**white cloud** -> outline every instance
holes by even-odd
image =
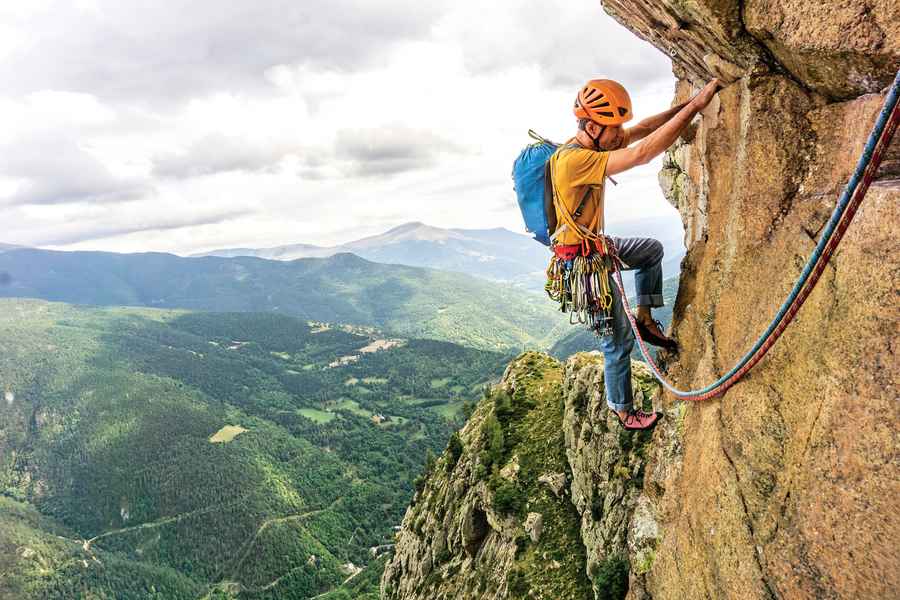
[[[581,82],[596,75],[619,80],[634,91],[658,80],[670,71],[669,61],[648,44],[639,43],[633,35],[606,16],[598,2],[576,2],[554,3],[541,0],[507,0],[503,2],[477,4],[477,18],[472,18],[475,7],[471,2],[464,10],[452,11],[445,15],[436,29],[437,38],[458,44],[463,50],[467,67],[474,72],[499,73],[517,65],[539,65],[542,78],[551,86],[576,89]],[[509,98],[517,98],[521,90],[510,90]]]
[[[510,167],[532,128],[557,141],[574,133],[571,101],[579,81],[596,76],[616,76],[632,90],[638,118],[667,108],[674,86],[667,59],[620,27],[596,3],[548,5],[531,0],[487,4],[471,1],[425,4],[399,0],[316,2],[192,2],[173,12],[151,2],[114,3],[98,0],[72,5],[49,1],[14,10],[0,8],[0,31],[11,25],[30,34],[0,47],[0,156],[15,156],[0,163],[0,222],[8,223],[0,241],[77,249],[196,251],[228,246],[265,246],[301,242],[331,244],[374,233],[405,221],[417,220],[444,227],[522,227],[512,191]],[[655,167],[621,176],[622,185],[609,191],[608,222],[671,212],[657,187]],[[31,69],[24,79],[13,75],[14,61]],[[313,23],[324,29],[307,35]]]
[[[108,98],[148,105],[166,104],[230,87],[258,91],[264,83],[264,71],[273,65],[301,63],[350,71],[379,62],[384,51],[397,41],[425,36],[449,3],[439,0],[425,3],[400,0],[264,0],[224,2],[217,0],[129,0],[99,0],[76,2],[65,0],[29,0],[24,7],[3,7],[0,16],[3,28],[29,32],[27,36],[17,36],[0,48],[0,79],[7,83],[7,88],[23,93],[47,88],[86,91]]]

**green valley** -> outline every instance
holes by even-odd
[[[387,336],[372,328],[342,327],[269,313],[207,313],[139,308],[89,308],[34,300],[0,299],[0,598],[313,598],[375,598],[383,560],[375,557],[388,548],[429,452],[440,452],[460,422],[464,404],[480,397],[485,384],[498,379],[511,356],[432,340]]]

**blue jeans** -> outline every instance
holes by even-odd
[[[633,393],[631,381],[631,366],[630,355],[634,345],[634,336],[622,303],[619,291],[610,273],[610,283],[614,298],[612,311],[614,335],[600,338],[600,348],[605,358],[604,377],[607,405],[615,411],[631,410],[633,403]],[[662,293],[662,269],[661,264],[664,252],[661,242],[651,238],[620,238],[612,237],[625,270],[635,269],[635,286],[638,306],[660,307],[664,305]]]

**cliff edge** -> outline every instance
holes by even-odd
[[[900,244],[894,229],[900,221],[900,143],[895,141],[854,221],[813,294],[781,340],[746,378],[720,398],[698,404],[679,402],[657,392],[654,401],[667,415],[650,440],[620,434],[604,408],[601,357],[578,355],[562,366],[540,355],[525,355],[512,364],[500,388],[525,415],[538,410],[515,402],[533,398],[531,391],[518,392],[521,369],[544,391],[545,422],[558,424],[557,437],[524,437],[495,457],[499,461],[479,470],[486,440],[480,424],[497,410],[491,397],[484,400],[462,434],[460,463],[427,481],[408,514],[383,581],[384,598],[606,598],[657,599],[894,598],[900,585],[896,547],[900,536],[900,468],[897,418]],[[727,85],[667,155],[659,182],[683,218],[687,250],[672,325],[681,353],[666,357],[668,375],[681,390],[702,387],[722,375],[745,353],[768,324],[796,280],[857,161],[900,60],[900,4],[887,0],[822,3],[809,0],[665,0],[654,2],[604,0],[603,7],[621,23],[671,56],[678,82],[674,101],[683,101],[714,75]],[[516,490],[513,511],[495,514],[498,490],[507,486],[517,456],[522,482]],[[564,531],[563,557],[541,543],[547,531]],[[526,469],[521,454],[538,447],[547,454]],[[650,394],[646,371],[637,368],[638,387]],[[533,481],[557,481],[558,493]],[[538,520],[545,533],[531,535]]]

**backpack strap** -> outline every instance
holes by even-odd
[[[574,217],[580,217],[583,208],[587,200],[590,195],[593,188],[590,186],[586,186],[586,189],[581,201],[576,209],[573,214]]]
[[[544,168],[544,213],[546,217],[551,244],[556,235],[562,231],[557,230],[558,225],[555,207],[555,193],[552,181],[551,166],[552,154],[551,159],[546,161]]]
[[[584,194],[579,204],[573,214],[576,218],[580,216],[585,204],[586,203],[592,189],[593,189],[591,185],[587,186]],[[565,148],[580,148],[580,146],[573,144],[567,144],[562,147]],[[605,176],[614,182],[615,185],[618,185],[611,177]],[[550,174],[548,170],[547,179],[549,180]],[[549,166],[549,160],[548,163]]]
[[[569,212],[563,203],[560,201],[558,191],[552,177],[553,170],[558,156],[558,150],[550,158],[547,162],[549,171],[547,179],[551,183],[552,199],[554,207],[558,210],[563,222],[563,226],[574,232],[582,241],[587,240],[599,240],[602,236],[592,230],[595,225],[593,222],[591,229],[586,228],[577,223],[575,219],[580,213],[591,191],[591,187],[588,186],[582,199],[574,214]],[[561,227],[558,232],[554,231],[551,241],[558,233],[562,233],[563,229]],[[568,144],[559,149],[577,147],[573,145]],[[599,212],[594,219],[599,224]]]

